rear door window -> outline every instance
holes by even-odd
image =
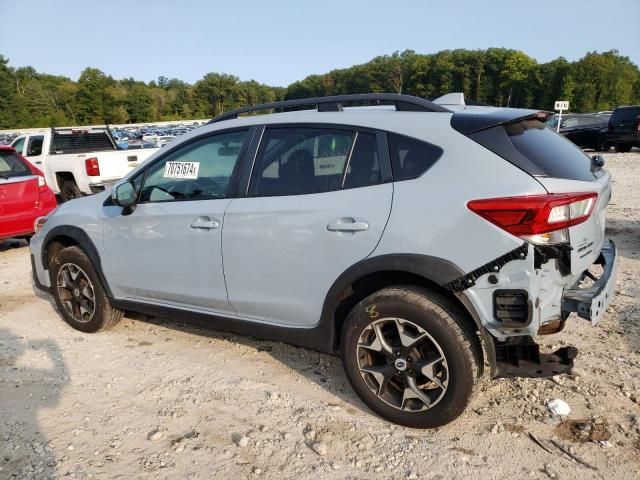
[[[377,184],[381,182],[381,176],[380,159],[378,153],[376,135],[370,133],[358,132],[356,138],[354,147],[347,168],[344,184],[344,188],[355,188],[373,185]]]
[[[349,130],[309,127],[297,127],[293,128],[269,128],[265,130],[254,168],[253,179],[248,193],[255,196],[298,195],[335,191],[341,188],[345,169],[354,138],[354,132]]]

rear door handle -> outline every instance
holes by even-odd
[[[349,217],[345,217],[336,219],[330,223],[326,227],[328,231],[341,232],[354,232],[365,231],[369,228],[369,224],[364,221],[357,221],[353,218]]]
[[[190,227],[194,229],[216,229],[220,227],[220,222],[207,216],[201,216],[194,220],[190,223]]]

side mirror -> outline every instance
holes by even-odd
[[[115,189],[112,194],[112,199],[115,204],[121,207],[129,209],[135,205],[136,201],[136,194],[135,189],[132,182],[126,182],[118,185]]]
[[[601,169],[604,165],[605,164],[605,160],[603,156],[601,155],[593,155],[591,158],[591,171],[597,171]]]

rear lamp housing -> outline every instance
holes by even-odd
[[[598,195],[593,191],[588,193],[535,195],[474,200],[467,203],[469,209],[491,223],[512,234],[533,243],[544,245],[564,243],[569,241],[568,228],[580,224],[588,219],[594,207]]]

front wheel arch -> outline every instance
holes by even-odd
[[[41,261],[44,268],[49,269],[49,264],[55,253],[63,248],[71,246],[76,246],[82,250],[85,255],[89,258],[96,272],[109,299],[113,299],[112,293],[104,275],[102,268],[101,258],[97,249],[93,241],[85,231],[78,227],[67,225],[61,225],[51,229],[46,235],[42,244]]]

